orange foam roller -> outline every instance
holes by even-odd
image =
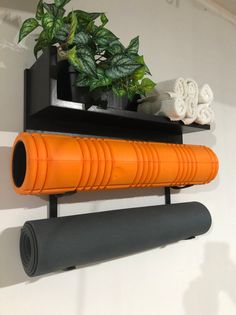
[[[139,187],[146,187],[175,186],[195,184],[206,184],[216,177],[218,169],[218,159],[212,150],[206,146],[173,144],[119,140],[96,138],[88,138],[49,134],[29,133],[20,133],[15,141],[12,152],[12,177],[15,191],[20,194],[58,194],[70,191],[85,191],[105,189],[113,189]]]

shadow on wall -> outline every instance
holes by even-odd
[[[179,8],[180,4],[180,0],[166,0],[167,3],[176,7]]]
[[[27,284],[30,284],[40,280],[40,277],[29,278],[26,274],[23,268],[21,261],[19,248],[19,244],[21,227],[16,227],[7,229],[0,234],[0,246],[1,250],[0,261],[0,288],[7,287],[18,284],[24,282]],[[52,273],[46,276],[52,276],[58,273]]]
[[[32,209],[46,205],[46,201],[42,199],[35,196],[22,196],[18,195],[14,192],[12,182],[10,176],[10,166],[11,152],[11,148],[7,147],[0,147],[0,201],[1,199],[0,206],[0,210],[14,209],[21,208],[28,208]]]
[[[26,12],[35,12],[36,7],[38,2],[38,0],[18,0],[0,0],[0,7],[16,10],[18,10]]]
[[[18,34],[23,18],[20,13],[16,13],[8,9],[2,8],[0,7],[0,82],[1,80],[0,92],[1,98],[5,102],[1,102],[0,107],[1,114],[0,121],[1,131],[18,131],[22,130],[23,126],[23,74],[24,69],[30,66],[34,61],[32,50],[27,47],[32,47],[35,36],[31,36],[26,39],[23,44],[18,45]]]
[[[23,269],[22,265],[20,261],[19,245],[20,231],[20,227],[15,228],[11,228],[7,229],[2,233],[0,235],[0,246],[1,250],[0,261],[0,287],[6,287],[29,280]]]
[[[220,293],[222,292],[228,295],[232,301],[236,306],[236,264],[230,259],[230,249],[227,243],[214,242],[210,242],[205,246],[204,260],[201,266],[201,275],[190,283],[189,287],[185,293],[183,301],[185,313],[187,315],[218,315],[219,313]]]

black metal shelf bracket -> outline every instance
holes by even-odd
[[[171,196],[170,187],[165,187],[165,203],[166,205],[171,204]]]
[[[76,193],[76,191],[71,191],[63,194],[55,194],[49,195],[48,213],[48,217],[50,218],[54,218],[58,217],[58,199],[65,196],[72,195]]]
[[[54,218],[58,217],[58,196],[56,195],[49,195],[49,207],[48,211],[49,209],[48,217],[50,218]]]
[[[175,190],[179,189],[183,189],[188,188],[194,185],[187,185],[185,186],[177,186],[169,187],[165,187],[165,204],[167,205],[171,204],[171,189],[175,189]],[[186,239],[187,240],[191,240],[196,238],[196,236],[192,236]]]
[[[62,194],[56,195],[58,194],[49,195],[48,213],[48,218],[57,218],[58,216],[58,198],[62,197],[66,195],[71,195],[75,193],[75,191],[71,191],[73,192],[68,192],[64,194]],[[70,266],[64,269],[62,270],[64,271],[70,271],[76,269],[76,266]]]
[[[50,218],[54,218],[58,217],[58,198],[60,198],[67,195],[71,195],[75,193],[76,193],[76,191],[72,191],[64,194],[59,194],[49,195],[49,205],[48,209],[49,209],[48,213],[48,217]],[[187,185],[185,186],[180,186],[166,187],[164,188],[165,196],[165,203],[166,205],[171,204],[171,189],[179,190],[180,189],[185,189],[190,187],[194,185]]]

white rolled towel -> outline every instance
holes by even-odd
[[[191,98],[192,97],[187,97],[185,100],[185,101],[187,108],[185,117],[181,120],[183,121],[185,125],[187,125],[191,124],[196,120],[198,111],[197,106],[197,99]]]
[[[199,91],[198,86],[195,80],[191,79],[188,79],[186,80],[187,84],[187,97],[190,98],[196,99],[198,103],[198,97]]]
[[[157,111],[158,113],[161,107],[161,104],[157,101],[155,97],[151,97],[153,98],[149,98],[149,100],[145,102],[144,101],[138,105],[138,107],[137,111],[140,112],[147,114],[154,115]]]
[[[187,95],[187,84],[185,79],[181,77],[178,77],[180,78],[164,81],[157,83],[156,89],[159,94],[161,95],[168,92],[177,94],[178,98],[179,97],[185,98]]]
[[[176,93],[172,92],[159,93],[159,92],[155,90],[155,91],[147,96],[142,98],[137,101],[139,103],[159,103],[164,100],[168,100],[179,96]]]
[[[173,121],[178,121],[184,118],[186,114],[187,106],[185,101],[180,97],[176,97],[171,99],[162,101],[161,104],[161,108],[159,112],[155,113],[155,115],[167,116],[168,117]]]
[[[199,104],[197,107],[197,117],[195,121],[197,123],[203,125],[207,124],[211,124],[214,120],[214,112],[211,106],[207,103],[208,104]]]
[[[204,84],[199,90],[198,101],[199,104],[208,104],[212,102],[214,98],[214,95],[212,90],[208,84]]]
[[[185,117],[187,108],[187,106],[184,100],[180,97],[176,97],[176,96],[171,99],[166,99],[162,101],[159,101],[158,97],[152,96],[144,99],[141,101],[143,102],[138,105],[138,112],[143,112],[147,114],[157,115],[169,117],[172,121],[175,121],[180,120]]]

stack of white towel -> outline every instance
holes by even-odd
[[[158,83],[154,93],[140,100],[140,103],[137,110],[149,114],[167,116],[173,121],[182,120],[186,126],[194,122],[203,125],[212,123],[214,120],[214,113],[211,106],[214,96],[212,90],[208,84],[204,84],[200,89],[194,79],[185,79],[181,77],[180,78]]]

